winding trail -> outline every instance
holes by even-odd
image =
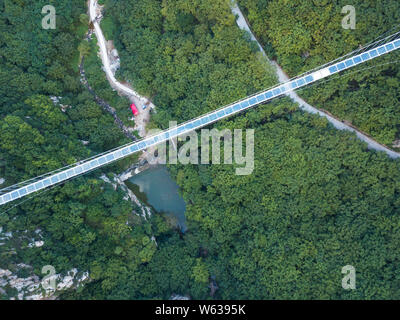
[[[106,40],[100,26],[99,21],[101,18],[101,14],[98,9],[98,0],[90,0],[89,7],[90,21],[93,23],[95,35],[96,35],[100,49],[100,56],[102,61],[103,67],[108,79],[112,84],[115,89],[123,93],[129,97],[131,96],[135,97],[144,103],[146,103],[147,99],[141,96],[135,91],[117,81],[111,69],[111,63],[107,51]]]
[[[384,152],[390,157],[394,159],[400,158],[400,154],[379,143],[353,127],[348,125],[326,113],[312,106],[303,100],[294,90],[285,94],[289,97],[296,103],[298,103],[300,108],[305,111],[312,114],[317,114],[325,118],[337,129],[350,131],[355,133],[359,139],[367,143],[369,149]],[[242,12],[236,3],[232,3],[231,7],[232,13],[238,17],[236,21],[240,29],[247,31],[250,35],[252,40],[256,42],[260,50],[271,65],[275,68],[278,79],[281,84],[289,80],[289,78],[280,66],[274,61],[269,60],[262,46],[252,32]]]
[[[103,16],[101,12],[103,6],[99,6],[97,0],[89,0],[88,3],[90,20],[93,24],[94,32],[96,36],[100,50],[99,54],[102,61],[103,69],[109,82],[111,87],[121,94],[125,96],[138,107],[139,114],[134,117],[135,123],[134,129],[137,130],[140,137],[146,137],[146,125],[149,121],[150,117],[150,110],[155,110],[154,104],[147,98],[138,94],[138,93],[128,86],[121,83],[116,79],[111,67],[111,62],[107,47],[107,42],[100,26],[100,23]]]
[[[140,106],[149,102],[147,98],[141,96],[135,91],[117,81],[111,69],[111,64],[107,50],[106,40],[100,26],[99,21],[102,17],[99,9],[97,0],[89,0],[89,6],[90,20],[93,24],[95,33],[98,40],[98,44],[100,48],[100,55],[104,70],[111,85],[115,89],[125,94],[133,102],[139,102]],[[354,132],[360,140],[366,142],[369,149],[385,152],[390,157],[395,159],[400,158],[400,154],[379,143],[359,130],[337,119],[329,114],[318,109],[312,106],[302,99],[294,90],[286,94],[293,102],[297,103],[302,110],[312,114],[316,114],[327,119],[336,129]],[[231,9],[233,14],[238,17],[236,21],[240,29],[244,30],[250,34],[252,40],[256,42],[260,50],[269,63],[274,67],[278,79],[282,84],[290,79],[276,61],[271,61],[266,54],[262,46],[252,32],[242,12],[236,3],[232,1]],[[145,135],[144,131],[139,129],[141,137]]]

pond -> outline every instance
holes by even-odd
[[[151,206],[159,213],[164,213],[175,218],[177,222],[177,225],[184,233],[187,229],[185,215],[186,205],[183,199],[179,194],[179,187],[171,177],[166,167],[167,166],[154,166],[134,176],[127,181],[129,181],[127,185],[138,198],[147,205]]]

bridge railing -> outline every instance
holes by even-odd
[[[161,132],[132,143],[122,146],[68,166],[12,186],[0,190],[0,205],[2,205],[55,185],[62,183],[73,178],[92,171],[155,145],[159,144],[189,132],[209,125],[215,122],[239,113],[257,105],[265,103],[282,96],[288,93],[330,76],[354,67],[368,61],[396,50],[400,49],[400,40],[397,33],[391,36],[391,41],[387,42],[382,45],[378,42],[370,46],[368,50],[360,49],[356,50],[357,55],[346,55],[341,58],[293,78],[283,83],[273,86],[268,89],[260,91],[244,98],[195,118],[182,123],[175,127],[167,129]],[[394,36],[396,40],[392,40]]]

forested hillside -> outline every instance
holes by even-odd
[[[296,0],[291,1],[281,0],[238,0],[239,4],[244,10],[252,29],[265,48],[271,58],[276,58],[286,72],[294,76],[340,57],[372,41],[382,34],[389,35],[399,30],[400,16],[400,2],[395,0],[357,0],[350,3],[344,0],[334,1]],[[359,66],[356,70],[367,69],[361,72],[346,72],[345,76],[314,87],[301,93],[309,103],[326,110],[343,120],[347,120],[382,143],[392,147],[393,143],[400,138],[400,53],[394,53]],[[356,8],[356,30],[346,30],[342,28],[342,20],[345,15],[341,13],[342,8],[350,4]]]
[[[48,1],[26,1],[0,0],[0,177],[5,179],[4,187],[64,166],[127,142],[113,122],[113,118],[102,111],[101,107],[94,103],[91,96],[80,83],[78,70],[79,56],[78,46],[88,28],[88,21],[81,18],[81,14],[86,12],[86,3],[82,1],[57,1],[56,8],[58,17],[56,30],[44,30],[41,26],[41,9]],[[0,224],[1,232],[13,234],[7,242],[1,234],[0,259],[0,268],[10,270],[22,277],[30,276],[26,269],[20,269],[17,265],[21,263],[32,266],[34,273],[42,277],[41,268],[46,265],[53,265],[57,273],[63,273],[76,267],[81,272],[89,271],[92,283],[101,287],[97,294],[108,293],[117,285],[116,276],[132,270],[151,259],[156,249],[155,242],[150,240],[155,233],[150,223],[137,214],[142,212],[133,204],[125,199],[126,194],[99,179],[102,173],[98,170],[84,178],[80,178],[42,194],[14,208],[1,206]],[[118,171],[131,162],[127,159],[101,171],[105,173]],[[6,286],[4,295],[0,292],[1,299],[18,296],[16,290]],[[31,240],[40,238],[45,244],[40,247],[28,247]],[[61,97],[59,103],[52,103],[51,96]],[[169,230],[161,218],[159,225],[165,225],[164,230]],[[157,222],[160,217],[156,216],[152,218]]]
[[[189,252],[198,251],[195,279],[204,285],[200,292],[191,288],[186,291],[196,298],[205,297],[208,278],[214,276],[219,287],[215,297],[226,299],[256,299],[343,298],[370,299],[399,297],[397,264],[400,258],[398,253],[399,191],[399,163],[389,160],[385,155],[371,152],[351,134],[334,130],[325,120],[298,112],[290,102],[282,100],[216,125],[220,128],[256,128],[255,170],[251,176],[235,176],[233,166],[170,166],[187,202],[187,217],[189,230],[184,237],[184,246],[192,249],[185,254],[174,252],[179,246],[166,247],[172,259],[163,265],[162,254],[141,269],[142,275],[151,280],[152,285],[141,287],[141,291],[153,296],[162,288],[182,292],[190,276]],[[112,13],[116,24],[114,39],[121,40],[117,45],[121,55],[123,77],[130,79],[144,94],[153,95],[160,112],[154,119],[159,126],[164,127],[169,119],[181,121],[272,84],[271,72],[245,34],[239,31],[230,17],[228,1],[193,1],[189,4],[185,1],[125,1],[107,1],[107,13]],[[358,273],[358,290],[350,292],[341,288],[341,268],[348,263],[357,267]]]
[[[32,265],[38,276],[43,265],[53,265],[59,273],[75,268],[89,272],[91,280],[84,287],[63,293],[62,299],[143,299],[168,298],[173,294],[187,294],[194,299],[282,299],[317,298],[400,299],[399,285],[400,163],[387,158],[385,154],[371,152],[351,134],[334,130],[324,119],[302,113],[288,100],[283,99],[215,125],[219,128],[255,129],[255,170],[250,176],[235,176],[235,166],[170,166],[171,173],[181,187],[187,206],[187,233],[181,234],[171,228],[158,213],[144,220],[135,204],[127,200],[123,191],[99,179],[101,174],[119,173],[132,159],[128,159],[55,188],[0,215],[0,227],[13,233],[12,239],[0,247],[0,267],[15,271],[20,262]],[[127,142],[108,114],[92,101],[92,97],[79,82],[79,50],[87,55],[89,81],[100,96],[122,109],[122,100],[106,87],[105,80],[96,69],[94,44],[82,45],[84,34],[88,27],[81,15],[86,12],[86,1],[57,0],[59,22],[57,30],[41,30],[41,8],[47,1],[0,0],[0,175],[9,185]],[[158,113],[153,116],[153,125],[164,129],[172,119],[180,122],[274,84],[277,80],[254,44],[237,28],[227,0],[106,0],[104,15],[108,17],[108,36],[112,36],[121,57],[120,79],[130,80],[135,89],[153,99]],[[342,266],[352,264],[357,270],[357,290],[348,292],[341,288]],[[44,246],[30,249],[27,244],[40,228]],[[60,96],[66,112],[48,98],[53,95]],[[219,289],[211,296],[210,285],[214,280]],[[5,299],[16,294],[7,288]]]
[[[192,230],[188,239],[197,243],[208,252],[205,262],[209,271],[217,276],[221,299],[252,299],[387,299],[400,297],[398,264],[400,257],[398,249],[399,241],[400,204],[399,199],[400,185],[398,181],[400,164],[387,159],[386,155],[368,152],[362,144],[349,134],[333,130],[324,120],[297,112],[290,114],[290,103],[282,101],[253,111],[228,126],[236,128],[256,128],[255,145],[255,170],[251,176],[235,176],[233,166],[184,166],[173,168],[177,181],[182,187],[185,200],[189,203],[187,210],[188,226]],[[341,268],[349,264],[355,266],[357,273],[357,290],[350,292],[341,288]]]
[[[236,28],[235,21],[229,10],[228,1],[223,0],[217,1],[211,0],[195,1],[188,5],[186,1],[161,1],[155,0],[133,1],[106,1],[106,15],[112,15],[114,23],[118,25],[114,38],[121,57],[121,77],[130,81],[139,92],[153,98],[155,104],[158,108],[154,119],[164,127],[168,127],[168,120],[187,120],[271,85],[275,82],[268,65],[256,51],[256,47],[243,37],[243,32]]]

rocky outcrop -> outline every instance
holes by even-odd
[[[34,273],[33,267],[23,263],[9,266],[6,269],[0,268],[0,297],[4,295],[7,299],[14,300],[29,300],[56,299],[59,293],[64,290],[75,287],[82,283],[90,280],[88,272],[80,272],[75,268],[69,271],[65,274],[59,274],[49,275],[48,280],[53,279],[56,286],[55,289],[46,289],[42,286],[43,280],[38,275]],[[6,245],[8,241],[18,238],[18,241],[29,240],[28,245],[24,248],[34,248],[43,247],[44,243],[41,229],[36,229],[32,235],[28,236],[27,230],[21,232],[21,234],[14,234],[11,232],[4,232],[2,227],[0,227],[0,246]],[[9,251],[10,254],[15,254],[15,248]],[[28,276],[21,276],[21,273]]]
[[[113,48],[111,51],[110,58],[110,68],[113,74],[115,75],[116,71],[120,68],[120,60],[119,55],[117,49],[114,48],[112,42],[111,43],[111,44]]]
[[[129,200],[133,202],[140,208],[142,217],[147,220],[152,215],[151,210],[152,209],[142,204],[132,191],[128,188],[125,184],[118,176],[114,175],[112,181],[107,177],[103,174],[100,178],[107,183],[109,183],[113,185],[115,191],[119,185],[123,191],[124,191],[126,195],[125,194],[124,200]]]
[[[37,275],[33,274],[26,278],[18,277],[14,271],[14,273],[7,269],[0,269],[0,294],[7,296],[7,292],[16,292],[15,295],[8,296],[8,299],[13,300],[32,300],[55,299],[61,291],[76,287],[81,284],[90,280],[88,272],[80,272],[75,268],[71,270],[64,276],[60,274],[55,274],[46,279],[55,281],[55,288],[48,288],[48,286],[44,286],[44,281],[40,279]],[[32,273],[33,267],[21,263],[17,265],[17,270],[26,269]]]
[[[63,97],[51,96],[50,97],[50,98],[52,101],[54,105],[60,106],[62,112],[65,113],[67,110],[68,109],[73,107],[69,105],[64,105],[60,103],[60,101],[62,98]]]
[[[119,179],[123,182],[129,179],[135,175],[139,173],[144,171],[150,167],[146,160],[145,159],[141,159],[139,162],[132,165],[129,168],[119,175],[118,176]]]

